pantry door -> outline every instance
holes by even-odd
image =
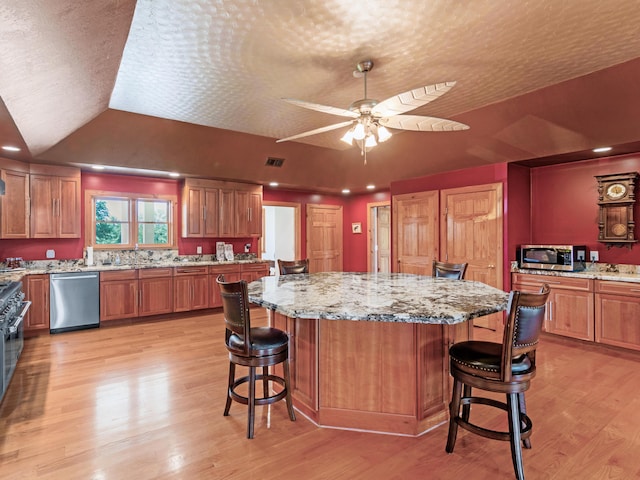
[[[429,191],[409,194],[396,195],[392,197],[393,247],[393,256],[392,267],[394,272],[427,275],[432,275],[432,261],[438,259],[439,240],[438,203],[439,198],[438,191]]]
[[[342,206],[307,204],[306,211],[307,215],[306,242],[306,249],[309,260],[309,269],[310,273],[333,271],[339,272],[343,271],[343,217]]]
[[[465,279],[481,282],[499,289],[503,289],[503,244],[502,183],[491,184],[441,190],[441,216],[443,223],[441,230],[441,260],[450,263],[468,263]],[[502,326],[502,314],[495,314],[476,319],[473,324],[494,330]]]

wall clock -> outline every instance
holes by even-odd
[[[599,241],[606,244],[609,249],[612,245],[619,246],[627,245],[630,249],[636,241],[635,236],[634,206],[635,202],[635,186],[638,176],[637,172],[595,176],[598,182],[599,228]]]

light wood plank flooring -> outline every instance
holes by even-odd
[[[0,479],[28,479],[294,479],[298,480],[375,479],[513,479],[509,444],[481,438],[461,430],[454,454],[445,454],[447,428],[443,425],[418,438],[414,438],[318,428],[299,414],[297,422],[289,422],[284,402],[257,410],[255,440],[246,440],[246,407],[233,403],[230,417],[223,417],[228,362],[223,343],[223,321],[220,313],[103,328],[28,339],[15,376],[0,409]],[[534,422],[533,449],[523,451],[527,479],[640,479],[640,388],[640,355],[587,347],[545,336],[539,351],[539,373],[527,395],[528,410]],[[479,408],[473,411],[485,416],[487,426],[502,425],[502,416]],[[265,316],[258,310],[252,310],[254,320],[264,324]]]

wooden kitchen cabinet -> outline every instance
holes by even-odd
[[[595,323],[594,316],[594,280],[586,278],[565,277],[546,275],[525,274],[515,273],[512,278],[512,289],[526,291],[539,291],[542,284],[547,283],[550,288],[550,294],[548,299],[544,327],[546,332],[589,341],[595,341],[594,330]]]
[[[245,280],[249,283],[254,281],[265,276],[269,276],[269,264],[265,262],[266,263],[250,263],[241,265],[241,279]]]
[[[258,237],[262,235],[262,186],[242,184],[231,184],[227,181],[227,186],[220,189],[220,237],[224,238],[229,237]]]
[[[138,270],[138,289],[139,293],[138,312],[138,316],[146,316],[173,313],[173,268],[148,268]]]
[[[24,320],[25,335],[41,333],[49,333],[50,323],[50,283],[48,274],[39,274],[37,275],[29,275],[23,278],[23,287],[25,291],[25,299],[32,302],[29,310]]]
[[[30,171],[31,212],[30,221],[30,238],[80,238],[81,209],[80,196],[80,170],[72,167],[54,167],[46,165],[30,164]]]
[[[186,179],[182,191],[182,236],[196,238],[200,237],[219,238],[258,237],[262,235],[262,186],[232,182],[203,179]]]
[[[5,194],[0,197],[0,238],[5,239],[24,239],[29,237],[30,200],[29,177],[29,168],[28,164],[10,160],[0,159],[0,177],[5,183]]]
[[[178,312],[188,311],[209,308],[209,266],[195,267],[174,267],[174,311]]]
[[[640,284],[635,283],[600,280],[595,280],[595,342],[636,350],[640,350]]]
[[[138,270],[119,270],[117,271],[106,271],[100,272],[100,320],[103,322],[112,320],[137,317],[138,315]]]
[[[182,237],[217,237],[219,233],[220,188],[214,186],[211,181],[198,179],[186,179],[182,193],[183,214],[182,225]]]
[[[212,308],[222,307],[222,301],[220,293],[220,288],[217,283],[217,279],[220,274],[224,274],[225,281],[230,282],[235,282],[241,279],[240,264],[235,264],[231,265],[213,265],[209,266],[209,307]]]

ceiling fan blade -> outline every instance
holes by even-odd
[[[357,118],[359,115],[358,113],[336,107],[322,105],[300,100],[293,99],[287,98],[282,98],[287,102],[297,106],[334,115],[353,118]]]
[[[337,129],[343,127],[351,125],[354,121],[348,121],[323,127],[295,135],[281,139],[277,139],[276,143],[292,140],[325,132]]]
[[[426,104],[438,98],[446,93],[454,87],[457,82],[446,82],[427,86],[405,92],[384,100],[379,103],[372,109],[372,113],[377,116],[388,117],[404,113],[413,110]]]
[[[453,131],[466,130],[470,128],[468,125],[451,120],[432,117],[413,115],[396,115],[394,116],[380,119],[379,123],[387,127],[396,129],[418,131]]]

